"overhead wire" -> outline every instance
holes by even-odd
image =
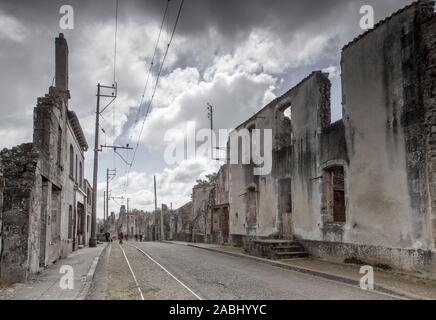
[[[148,104],[146,112],[143,119],[140,132],[137,141],[134,151],[133,156],[128,169],[127,177],[126,182],[126,186],[125,191],[128,187],[128,176],[133,165],[136,157],[137,151],[139,147],[140,141],[144,128],[145,122],[147,118],[151,108],[157,89],[164,65],[168,55],[169,49],[173,40],[177,26],[179,22],[182,9],[183,8],[184,0],[182,0],[179,7],[177,15],[171,35],[170,39],[166,47],[166,49],[160,65],[156,80],[150,100]]]
[[[165,7],[159,31],[154,49],[151,60],[150,59],[150,64],[145,83],[141,96],[139,105],[137,109],[136,118],[135,117],[134,128],[139,121],[140,116],[144,102],[151,75],[153,70],[155,60],[159,46],[163,28],[165,24],[165,20],[168,16],[168,12],[169,8],[170,0],[168,0]],[[126,177],[130,171],[132,161],[125,161],[127,166]],[[129,146],[131,141],[133,138],[133,133],[129,135],[129,140],[127,144]],[[126,191],[128,184],[128,179],[127,177],[124,191]]]

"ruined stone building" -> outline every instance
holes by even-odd
[[[210,231],[211,236],[209,242],[221,244],[227,243],[229,240],[229,186],[228,173],[229,165],[223,165],[218,172],[216,182],[212,191],[213,193],[213,201],[211,204],[210,212],[211,218],[210,217],[211,225],[210,223],[211,233]]]
[[[121,205],[119,213],[116,215],[113,211],[102,227],[101,233],[109,232],[112,239],[117,239],[120,232],[123,232],[123,235],[128,235],[129,240],[135,239],[135,235],[142,235],[144,241],[150,241],[159,240],[157,230],[159,228],[158,219],[158,214],[151,213],[140,210],[134,209],[127,211],[125,205]],[[167,227],[168,233],[169,235],[169,227]]]
[[[269,175],[253,175],[254,164],[229,164],[229,224],[231,241],[236,244],[260,238],[298,239],[312,255],[341,262],[351,259],[374,265],[383,265],[436,277],[436,36],[436,15],[431,1],[418,1],[395,13],[345,46],[342,51],[342,99],[343,119],[334,123],[330,122],[330,82],[327,74],[320,71],[314,72],[282,96],[276,99],[238,127],[232,134],[238,134],[238,129],[269,129],[273,130],[272,169]]]
[[[192,235],[192,218],[193,214],[192,207],[192,202],[190,202],[173,211],[170,218],[170,240],[185,241],[191,241]]]
[[[242,245],[245,237],[287,238],[291,237],[290,226],[290,220],[292,203],[291,190],[291,141],[292,135],[290,118],[284,114],[289,110],[290,104],[283,102],[280,98],[273,101],[230,133],[230,139],[238,142],[240,132],[248,132],[248,140],[252,139],[253,130],[266,129],[271,129],[273,138],[271,147],[272,157],[272,166],[269,174],[261,175],[256,175],[254,171],[256,165],[252,160],[247,164],[242,163],[243,146],[241,142],[236,146],[229,145],[230,153],[232,148],[238,148],[238,164],[229,163],[229,193],[228,197],[229,207],[229,230],[232,243]],[[308,98],[312,98],[309,94]]]
[[[192,242],[209,242],[211,237],[211,209],[213,205],[214,199],[214,185],[206,185],[198,184],[193,187],[192,194]]]
[[[228,242],[229,238],[229,225],[228,221],[229,213],[229,203],[228,196],[229,194],[228,165],[222,166],[217,174],[216,181],[211,184],[198,184],[193,187],[192,194],[192,201],[186,204],[173,212],[170,216],[170,232],[172,239],[183,241],[202,242],[223,244]]]
[[[68,45],[62,33],[55,41],[55,86],[49,87],[49,93],[37,100],[37,105],[34,110],[33,143],[28,143],[9,149],[5,149],[0,152],[0,162],[3,168],[4,187],[1,193],[3,198],[1,222],[0,281],[10,283],[27,280],[29,275],[67,255],[73,248],[73,242],[78,240],[77,235],[81,228],[78,224],[83,217],[85,201],[83,182],[83,153],[88,147],[76,115],[68,107],[70,93],[68,87]],[[71,146],[74,150],[71,157]]]

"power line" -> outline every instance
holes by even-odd
[[[114,83],[116,82],[116,78],[117,60],[117,43],[118,25],[118,9],[119,5],[118,0],[116,0],[115,19],[115,33],[114,38],[115,36],[114,43],[114,71],[113,69],[114,74],[113,75]]]
[[[144,88],[141,95],[139,106],[138,105],[134,126],[138,123],[140,115],[144,101],[150,78],[154,64],[154,60],[155,60],[159,45],[163,29],[167,15],[169,7],[170,0],[168,0],[165,7],[160,28],[156,42],[149,68]],[[128,175],[130,171],[132,161],[125,161],[128,167],[126,174]],[[133,137],[132,134],[129,137],[128,144],[129,146]],[[127,177],[124,193],[127,189],[128,183],[128,178]]]
[[[154,50],[147,75],[146,82],[142,93],[140,102],[138,108],[136,117],[135,121],[135,125],[136,125],[139,119],[140,111],[141,111],[145,96],[149,81],[153,66],[154,66],[154,62],[158,48],[166,16],[168,11],[170,0],[168,0],[166,6],[162,20],[162,21]],[[132,136],[130,136],[129,139],[129,143],[131,142]]]
[[[120,1],[116,0],[115,13],[115,24],[114,45],[114,53],[113,82],[116,83],[117,62],[117,44],[118,24],[118,14],[119,2]],[[112,122],[113,120],[112,127],[112,143],[115,144],[116,136],[115,138],[116,133],[115,124],[115,114],[116,102],[114,102],[112,114],[113,117]],[[113,154],[113,167],[116,168],[116,165],[115,154]]]
[[[159,71],[157,76],[156,81],[151,98],[147,107],[147,110],[143,120],[140,132],[134,152],[132,159],[130,162],[131,163],[127,174],[127,178],[128,180],[128,175],[133,165],[137,152],[139,145],[140,140],[142,135],[145,123],[153,102],[159,82],[160,78],[168,53],[170,47],[180,18],[182,7],[183,9],[184,0],[182,0],[180,5],[179,8],[177,16],[171,35],[170,39],[167,45],[166,50],[160,65]],[[127,190],[127,185],[126,188]]]

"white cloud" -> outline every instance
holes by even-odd
[[[26,29],[22,23],[19,20],[12,16],[7,15],[0,10],[0,39],[5,39],[20,42],[24,40],[26,36]]]
[[[32,137],[29,131],[18,131],[14,130],[11,128],[7,129],[0,129],[1,148],[10,148],[19,144],[31,142],[32,138]]]
[[[165,95],[166,103],[163,99],[158,102],[145,123],[141,142],[148,146],[152,146],[152,150],[162,150],[164,133],[171,129],[183,127],[187,121],[194,121],[198,129],[209,128],[209,121],[207,117],[206,102],[212,103],[215,107],[215,128],[231,129],[261,107],[268,101],[274,98],[275,78],[266,74],[235,73],[231,75],[222,73],[215,75],[211,81],[203,81],[197,76],[191,78],[183,76],[187,73],[190,75],[191,71],[183,72],[176,70],[177,75],[171,74],[168,78],[177,83],[179,87],[185,88],[174,95],[173,92]],[[138,136],[142,124],[138,124],[133,130],[132,136]],[[197,70],[192,72],[198,75]]]
[[[332,65],[329,65],[329,67],[323,69],[322,72],[330,74],[329,75],[329,79],[332,80],[332,79],[337,77],[340,76],[340,68],[336,66]]]

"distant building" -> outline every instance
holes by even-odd
[[[83,220],[82,218],[82,223],[81,232],[79,235],[79,240],[78,244],[81,245],[85,246],[89,245],[89,240],[91,236],[91,232],[92,210],[92,187],[90,183],[86,178],[84,183],[85,191],[85,214]]]

